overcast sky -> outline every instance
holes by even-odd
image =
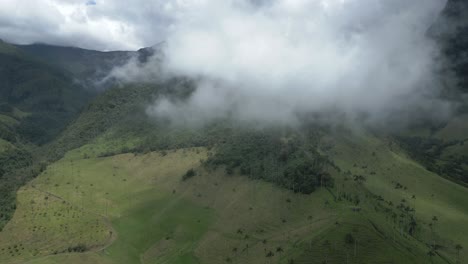
[[[176,13],[174,6],[185,1],[175,0],[0,0],[0,38],[6,41],[24,44],[37,42],[102,50],[132,50],[152,45],[160,42],[165,39],[166,32],[169,28]]]
[[[195,8],[205,15],[217,16],[211,11],[216,10],[220,7],[219,2],[236,2],[241,4],[247,2],[257,6],[275,5],[279,0],[225,0],[219,1],[197,0],[0,0],[0,38],[6,41],[15,43],[26,44],[37,42],[102,50],[132,50],[153,45],[165,40],[169,32],[181,21],[186,20],[185,16]],[[339,2],[357,2],[350,0],[281,0],[282,6],[289,15],[291,10],[298,7],[317,8],[316,6],[332,6]],[[379,4],[380,0],[374,0],[351,5],[355,8],[362,8],[365,16],[365,10],[374,11],[376,7],[368,7],[369,3]],[[434,1],[424,1],[415,1],[432,6]],[[390,0],[390,2],[402,3],[400,1]],[[205,18],[214,22],[211,17]],[[443,4],[445,0],[439,0]],[[193,13],[189,14],[193,17]]]

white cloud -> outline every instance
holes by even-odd
[[[434,72],[438,50],[434,42],[426,37],[426,31],[446,3],[444,0],[271,0],[95,0],[91,6],[87,0],[0,0],[0,39],[22,43],[41,42],[103,50],[122,49],[136,49],[166,40],[164,71],[171,75],[181,75],[203,80],[189,102],[170,105],[170,101],[157,102],[149,111],[155,115],[172,116],[179,120],[209,120],[216,117],[230,115],[243,120],[282,121],[293,122],[297,113],[320,111],[324,109],[337,109],[352,115],[364,113],[376,118],[399,109],[416,109],[424,106],[437,89]],[[152,80],[161,72],[155,61],[143,66],[135,61],[123,68],[114,70],[113,75],[129,79]]]
[[[164,39],[167,24],[164,20],[164,15],[161,6],[166,1],[151,1],[139,0],[135,1],[113,0],[98,0],[94,1],[78,0],[0,0],[0,38],[12,42],[24,44],[40,42],[59,45],[74,46],[85,48],[103,50],[134,50],[146,46],[152,45]]]
[[[393,0],[287,0],[265,1],[260,4],[249,1],[186,0],[173,3],[174,24],[167,37],[166,68],[170,73],[205,79],[190,100],[182,107],[179,103],[170,108],[166,102],[156,102],[150,112],[157,116],[173,114],[174,120],[213,118],[224,112],[243,120],[281,121],[294,122],[297,113],[320,111],[324,109],[338,109],[352,115],[364,113],[375,118],[410,105],[421,106],[435,88],[434,83],[435,58],[438,52],[434,42],[426,37],[426,32],[444,5],[444,1],[435,0],[419,1]],[[199,100],[210,94],[209,100]],[[190,112],[189,116],[182,115],[183,111]],[[207,80],[213,80],[212,84],[206,85]],[[167,110],[176,108],[180,109],[172,112]],[[226,106],[219,110],[219,104]],[[215,115],[206,112],[217,111]]]

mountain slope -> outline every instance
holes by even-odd
[[[351,130],[344,126],[330,126],[307,121],[296,127],[236,123],[226,118],[198,127],[175,125],[168,120],[147,115],[146,108],[160,97],[184,102],[195,89],[193,82],[178,78],[154,84],[129,84],[104,90],[86,104],[89,97],[82,85],[92,87],[94,81],[107,75],[114,65],[120,65],[131,56],[143,62],[152,54],[151,48],[135,52],[101,52],[41,45],[16,46],[0,43],[0,92],[4,101],[0,105],[0,263],[92,263],[113,264],[126,263],[454,263],[468,263],[468,189],[464,186],[468,181],[468,118],[463,106],[444,124],[423,124],[392,134],[372,130],[356,122]],[[465,55],[468,46],[464,42],[464,1],[452,0],[444,11],[440,39],[460,79],[457,102],[463,104]]]
[[[213,170],[202,163],[216,152],[202,148],[194,148],[155,152],[141,155],[127,154],[105,157],[95,157],[108,143],[103,139],[69,152],[64,159],[50,166],[46,171],[20,191],[18,209],[13,219],[0,235],[0,259],[7,264],[34,258],[33,263],[80,263],[85,260],[91,263],[263,263],[322,263],[326,261],[330,263],[453,263],[458,257],[464,262],[468,256],[466,250],[456,251],[456,244],[467,245],[468,231],[463,224],[468,220],[468,209],[465,202],[468,197],[468,190],[430,172],[408,158],[396,145],[362,132],[353,134],[344,133],[330,134],[320,139],[319,150],[326,154],[341,168],[341,172],[330,170],[337,184],[331,188],[320,188],[308,195],[293,192],[259,180],[252,180],[235,172],[230,176],[221,168]],[[183,176],[191,168],[197,172],[192,178],[183,180]],[[82,247],[89,253],[79,254],[68,253]]]
[[[18,131],[23,137],[32,142],[40,144],[50,140],[60,132],[71,118],[79,112],[90,96],[83,88],[78,85],[74,84],[72,76],[61,70],[33,58],[27,55],[13,46],[5,43],[0,43],[4,52],[0,52],[0,94],[2,103],[19,109],[24,112],[29,113],[19,125]]]
[[[137,51],[117,51],[103,52],[99,51],[82,49],[73,47],[64,47],[42,44],[32,44],[30,45],[16,45],[16,48],[29,55],[35,57],[67,71],[73,75],[75,81],[91,90],[103,90],[112,86],[115,83],[111,80],[104,82],[103,81],[111,72],[114,68],[123,66],[135,57],[139,62],[144,63],[156,52],[158,45],[151,47],[143,48]]]
[[[0,41],[0,140],[2,144],[0,151],[0,230],[15,211],[15,193],[18,188],[33,177],[39,174],[44,165],[34,162],[33,151],[38,145],[44,144],[55,138],[80,111],[82,106],[89,100],[90,96],[81,86],[74,84],[71,76],[66,72],[58,68],[49,65],[26,54],[12,45]]]
[[[442,47],[444,54],[448,57],[450,65],[450,69],[453,70],[456,75],[457,80],[456,81],[458,86],[464,93],[468,93],[468,59],[467,55],[468,45],[468,2],[461,0],[449,0],[445,8],[436,24],[432,26],[431,35],[437,38]]]
[[[83,263],[230,263],[291,263],[373,263],[377,262],[412,263],[448,263],[467,259],[466,250],[456,251],[456,244],[467,245],[468,232],[463,225],[468,220],[467,189],[441,178],[407,157],[393,140],[365,132],[331,131],[318,127],[313,130],[317,141],[306,143],[338,167],[327,169],[336,183],[332,186],[318,186],[312,194],[305,195],[291,191],[255,178],[241,169],[251,161],[268,174],[275,173],[275,158],[268,149],[239,161],[239,154],[232,144],[237,145],[243,151],[243,141],[230,141],[232,136],[238,136],[250,145],[274,134],[273,130],[252,130],[264,136],[259,137],[239,132],[245,129],[221,123],[207,131],[167,126],[162,120],[156,121],[145,118],[145,106],[151,97],[172,89],[168,86],[132,86],[123,89],[109,90],[98,97],[54,144],[64,146],[65,158],[55,163],[18,193],[18,207],[13,218],[0,235],[0,259],[6,263],[15,263],[30,260],[34,263]],[[182,180],[192,167],[196,173],[192,178]],[[214,158],[218,165],[213,168],[206,162]],[[192,144],[207,147],[184,149]],[[147,153],[114,155],[131,151]]]

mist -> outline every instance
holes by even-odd
[[[262,1],[232,0],[228,1],[206,0],[172,1],[166,8],[166,14],[171,22],[163,49],[163,59],[157,58],[159,67],[139,67],[137,76],[146,73],[152,77],[156,73],[166,76],[183,76],[196,80],[197,88],[189,98],[183,101],[167,98],[161,98],[148,108],[148,115],[169,118],[175,123],[188,124],[203,124],[219,118],[230,118],[240,121],[294,124],[298,122],[300,116],[331,111],[341,113],[351,120],[364,115],[369,122],[384,123],[396,114],[407,122],[414,116],[437,112],[437,119],[449,114],[451,106],[438,98],[441,85],[436,74],[441,66],[440,53],[436,42],[428,36],[427,32],[447,2],[439,0],[414,1],[400,0],[288,0]]]

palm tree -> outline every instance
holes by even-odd
[[[430,224],[433,238],[433,245],[434,249],[436,245],[435,238],[434,230],[435,226],[435,223],[439,221],[438,220],[437,216],[433,216],[431,226]]]
[[[433,262],[433,258],[435,255],[434,251],[432,250],[431,250],[427,253],[430,258],[431,262],[432,264]]]
[[[457,263],[460,263],[460,252],[463,248],[460,244],[456,244],[458,245],[455,245],[455,249],[457,250]]]
[[[281,255],[283,251],[284,252],[285,251],[281,248],[283,247],[277,247],[276,251],[279,255],[280,260],[281,259]]]
[[[416,221],[412,215],[410,220],[409,227],[410,225],[409,229],[409,233],[412,237],[416,229],[417,225]]]
[[[234,258],[236,261],[238,259],[237,255],[238,257],[238,248],[236,247],[235,246],[232,250],[232,251],[235,255]]]
[[[271,251],[269,251],[266,255],[266,256],[268,259],[269,263],[271,263],[271,259],[274,255],[275,254]]]
[[[328,253],[330,253],[332,249],[331,246],[331,245],[329,240],[325,240],[323,244],[324,247],[326,247],[326,249],[322,251],[326,252],[325,253],[325,261],[323,262],[328,263]]]
[[[356,257],[357,251],[357,239],[355,239],[354,242],[354,257]]]

